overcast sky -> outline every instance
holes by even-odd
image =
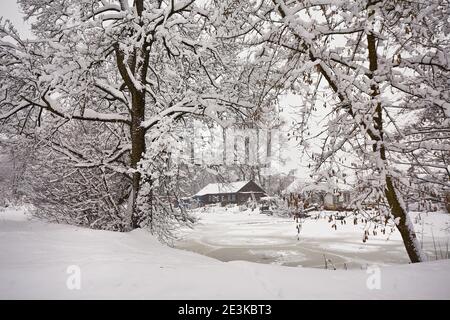
[[[0,15],[9,20],[13,22],[14,25],[21,35],[27,37],[31,36],[29,25],[24,22],[22,13],[20,10],[16,0],[1,0],[0,5],[1,6]]]

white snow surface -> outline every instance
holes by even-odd
[[[92,299],[96,298],[107,299],[415,299],[450,299],[450,261],[445,260],[416,264],[380,267],[381,289],[369,289],[366,284],[370,275],[364,270],[329,270],[261,264],[240,261],[223,262],[194,253],[171,248],[161,244],[144,230],[122,233],[92,230],[73,226],[52,224],[29,219],[20,208],[0,210],[0,299]],[[73,265],[79,266],[81,271],[81,290],[69,290],[66,285],[68,277],[67,268]]]

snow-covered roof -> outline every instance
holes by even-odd
[[[303,188],[306,184],[305,180],[303,179],[297,178],[290,184],[288,186],[284,191],[283,193],[288,193],[286,194],[293,193],[300,193]]]
[[[316,182],[309,180],[309,181],[302,179],[296,179],[282,192],[286,194],[293,193],[300,193],[308,191],[321,191],[333,193],[335,189],[336,190],[343,191],[348,191],[352,190],[352,186],[342,183],[320,182]]]
[[[234,193],[238,191],[243,188],[246,184],[250,182],[250,181],[246,180],[248,181],[239,181],[228,183],[211,183],[207,185],[194,195],[195,196],[201,196],[209,194],[233,193]]]

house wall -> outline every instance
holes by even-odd
[[[252,197],[251,193],[238,193],[238,204],[242,204],[247,202],[249,198],[252,199]],[[261,197],[267,196],[265,195],[267,194],[260,192],[255,192],[253,193],[257,202],[258,201],[259,201]]]
[[[206,204],[223,203],[227,204],[230,203],[237,203],[237,194],[233,193],[227,193],[225,194],[211,194],[205,195],[198,197],[198,198],[202,204]]]
[[[324,204],[323,204],[326,209],[334,209],[334,204],[335,204],[333,195],[329,193],[327,193],[324,197]]]

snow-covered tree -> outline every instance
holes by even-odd
[[[239,37],[247,44],[257,60],[269,63],[271,71],[254,77],[272,85],[271,91],[289,91],[306,97],[301,119],[293,133],[305,147],[312,136],[310,118],[312,114],[325,113],[324,126],[313,138],[322,140],[322,146],[313,155],[318,178],[345,179],[345,171],[353,170],[360,196],[354,205],[363,211],[363,199],[371,199],[379,204],[382,221],[392,218],[403,239],[406,250],[412,262],[425,260],[404,203],[404,193],[414,179],[432,183],[443,197],[449,186],[449,157],[450,91],[449,22],[450,4],[446,1],[395,1],[369,0],[363,1],[311,0],[307,1],[263,0],[246,2],[232,1],[238,9],[229,20],[230,24],[239,25],[230,36]]]
[[[160,158],[161,149],[153,150],[147,146],[155,144],[155,138],[172,131],[176,122],[188,115],[219,119],[221,114],[236,110],[248,108],[245,97],[234,80],[239,69],[234,46],[226,46],[215,38],[218,22],[213,8],[203,1],[145,0],[128,1],[124,0],[72,0],[20,0],[20,6],[32,25],[33,39],[22,39],[9,21],[0,20],[0,120],[4,125],[1,130],[21,129],[16,131],[43,142],[63,159],[60,165],[66,169],[87,170],[98,185],[105,176],[115,181],[117,176],[128,177],[127,204],[126,225],[130,228],[137,228],[144,219],[137,207],[139,192],[143,184],[152,189],[152,185],[162,186],[150,172],[143,177],[142,167],[153,170],[155,166],[139,166],[140,160]],[[73,183],[82,181],[82,176],[72,177]]]

